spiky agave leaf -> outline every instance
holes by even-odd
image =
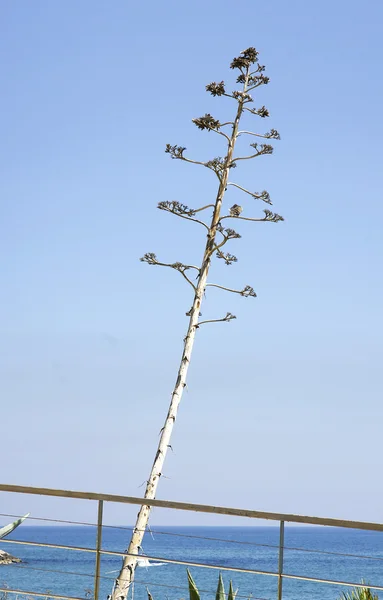
[[[17,528],[29,515],[31,513],[27,513],[26,515],[16,520],[12,523],[0,528],[0,539],[4,538]]]
[[[354,588],[348,593],[342,592],[340,596],[340,600],[379,600],[377,595],[373,594],[371,590],[367,583],[364,587],[360,587]],[[361,583],[364,585],[365,583],[362,579]]]
[[[232,584],[232,580],[230,580],[228,596],[228,600],[235,600],[238,590],[233,591],[235,590],[234,589]]]
[[[189,589],[189,596],[190,600],[200,600],[200,595],[198,589],[190,572],[188,568],[187,570],[188,581]]]
[[[217,590],[216,593],[216,600],[225,600],[225,593],[223,580],[221,572],[219,575]]]

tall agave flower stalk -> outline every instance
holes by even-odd
[[[268,191],[253,192],[230,180],[232,170],[239,162],[272,153],[274,148],[268,143],[251,143],[252,151],[248,156],[235,156],[234,151],[239,136],[249,136],[253,138],[280,139],[278,132],[272,128],[268,133],[260,134],[250,131],[240,130],[240,122],[245,114],[265,118],[269,116],[268,110],[263,106],[259,108],[251,107],[253,102],[251,92],[268,83],[270,79],[264,75],[265,67],[258,63],[258,53],[255,48],[250,47],[233,60],[230,67],[238,72],[236,81],[242,88],[229,93],[223,81],[207,85],[206,89],[212,96],[224,96],[233,100],[236,105],[234,120],[222,123],[209,114],[193,120],[198,129],[216,133],[226,142],[226,155],[204,162],[191,159],[185,155],[185,147],[167,144],[165,152],[172,158],[210,169],[217,176],[218,188],[214,202],[206,206],[191,208],[176,201],[159,202],[158,208],[198,224],[206,229],[207,239],[200,267],[179,262],[171,263],[161,262],[154,253],[147,253],[140,260],[151,265],[167,267],[179,272],[192,289],[192,305],[186,314],[189,318],[181,359],[170,404],[146,487],[145,499],[154,499],[168,449],[179,406],[185,386],[194,342],[197,331],[204,324],[212,322],[228,322],[237,317],[228,312],[224,317],[205,321],[200,321],[200,311],[205,291],[210,285],[246,297],[256,297],[254,289],[247,284],[242,290],[231,289],[221,285],[208,283],[208,275],[212,259],[215,256],[230,265],[238,260],[233,254],[224,252],[223,247],[231,240],[242,237],[233,229],[225,226],[228,221],[278,222],[284,220],[281,216],[268,210],[264,210],[264,217],[242,216],[243,208],[235,203],[229,210],[222,211],[224,196],[230,185],[240,190],[251,198],[272,205]],[[115,582],[111,600],[125,600],[133,580],[138,557],[150,514],[150,507],[144,504],[140,509],[125,558],[119,574]],[[212,208],[212,216],[210,222],[205,222],[202,215]]]

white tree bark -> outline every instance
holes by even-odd
[[[145,498],[154,499],[162,472],[178,410],[186,384],[186,380],[196,333],[198,326],[199,315],[212,257],[216,249],[216,235],[220,217],[223,198],[227,187],[230,166],[233,159],[233,153],[238,134],[239,123],[243,112],[244,99],[238,99],[238,108],[228,145],[225,167],[222,171],[211,223],[208,232],[206,245],[192,307],[181,360],[166,420],[162,430],[157,450],[145,491]],[[150,513],[150,507],[144,504],[139,511],[128,550],[118,577],[115,582],[111,600],[126,600],[130,586],[133,582],[137,559],[148,522]],[[249,72],[247,68],[243,91],[247,91]]]

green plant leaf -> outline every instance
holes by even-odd
[[[197,587],[195,583],[189,570],[188,568],[187,571],[189,589],[189,596],[190,600],[200,600],[200,595]]]
[[[225,600],[225,594],[224,585],[221,573],[220,572],[218,583],[216,594],[216,600]]]
[[[235,600],[235,598],[237,594],[238,590],[236,590],[234,591],[232,583],[232,581],[230,580],[228,596],[228,600]]]
[[[0,540],[8,535],[15,529],[28,517],[30,513],[27,513],[25,516],[18,519],[12,523],[1,528],[0,529]]]
[[[366,583],[362,580],[361,584],[366,587],[361,587],[353,588],[349,593],[342,592],[340,596],[340,600],[379,600],[378,596],[372,593],[371,590]]]
[[[148,599],[149,600],[153,600],[153,597],[150,592],[148,588],[146,588]]]

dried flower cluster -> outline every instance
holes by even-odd
[[[221,320],[225,321],[229,321],[237,318],[236,317],[236,316],[229,312],[228,312],[224,318]]]
[[[284,218],[280,215],[276,213],[274,213],[268,210],[264,210],[265,216],[265,217],[263,220],[276,223],[282,221],[284,221]]]
[[[256,294],[254,290],[251,286],[247,285],[240,293],[242,296],[247,297],[251,296],[252,297],[256,297]]]
[[[160,210],[164,210],[180,215],[184,215],[189,217],[193,217],[196,213],[196,211],[181,203],[177,201],[162,201],[158,203],[158,207]]]
[[[278,131],[274,129],[269,130],[271,131],[265,133],[264,136],[265,138],[269,139],[273,139],[280,140],[280,135]]]
[[[216,254],[218,259],[223,259],[226,265],[230,266],[233,263],[238,261],[238,259],[236,256],[229,253],[224,253],[217,249]]]
[[[263,118],[271,116],[270,115],[268,109],[264,106],[262,106],[262,107],[258,109],[254,108],[250,109],[249,108],[245,109],[247,110],[252,114],[259,116]]]
[[[165,150],[165,152],[170,154],[172,159],[182,159],[183,157],[183,153],[186,149],[186,147],[182,147],[180,146],[167,144]]]
[[[241,235],[234,230],[230,228],[227,228],[223,230],[223,232],[229,240],[230,239],[237,239],[241,238]]]
[[[248,70],[251,65],[257,62],[259,53],[254,47],[249,47],[249,48],[241,52],[239,57],[234,58],[230,65],[231,70],[236,68],[242,71],[244,70]]]
[[[192,122],[201,130],[214,130],[218,131],[220,129],[221,125],[219,121],[219,120],[214,119],[211,115],[207,113],[202,117],[193,119]]]
[[[205,166],[211,169],[212,170],[218,175],[223,171],[226,165],[225,159],[221,157],[217,157],[211,160],[210,160],[205,163]]]
[[[222,81],[218,83],[214,82],[211,83],[206,86],[206,91],[210,92],[213,96],[221,96],[225,94],[225,90],[224,81]]]
[[[268,144],[262,144],[260,145],[256,143],[251,143],[250,146],[254,148],[257,152],[256,156],[268,154],[272,154],[273,152],[273,146],[272,146]]]
[[[155,265],[158,264],[157,258],[155,253],[147,253],[142,257],[140,259],[141,262],[145,262],[151,265]]]
[[[249,93],[242,91],[233,91],[232,96],[234,99],[242,101],[244,103],[249,103],[253,102],[253,98],[252,97]]]
[[[253,193],[252,195],[254,198],[263,200],[266,203],[272,205],[272,202],[270,198],[270,194],[265,190],[264,190],[260,193]]]

